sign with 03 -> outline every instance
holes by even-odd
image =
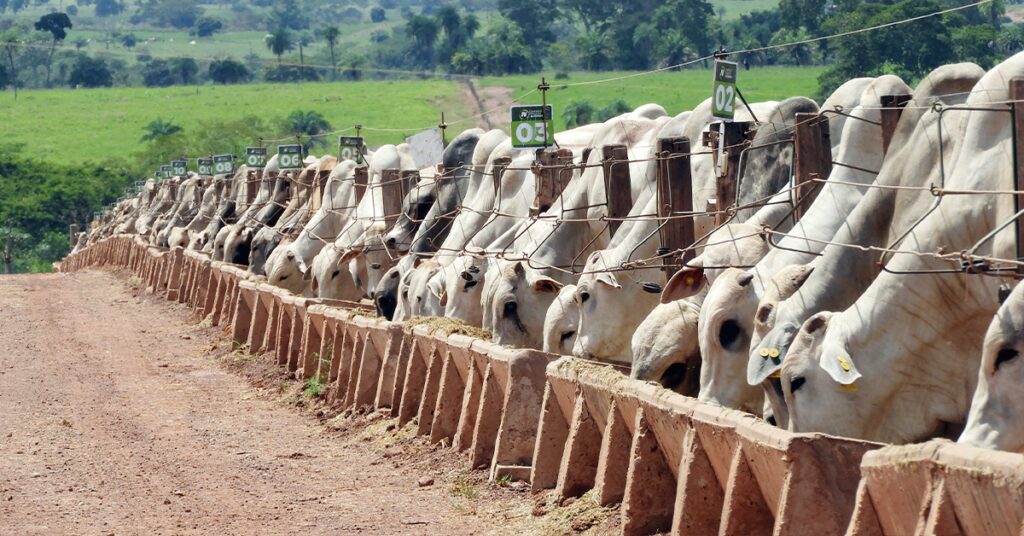
[[[532,105],[528,106],[511,106],[511,121],[512,147],[517,148],[541,148],[553,145],[554,139],[551,130],[551,120],[553,116],[553,108],[550,104],[545,107],[540,105]]]
[[[213,159],[209,158],[198,158],[197,161],[198,173],[203,176],[208,176],[213,175]]]
[[[364,139],[361,137],[343,136],[339,136],[339,158],[343,160],[352,160],[359,164],[363,164],[363,155]]]
[[[265,165],[266,161],[267,149],[264,147],[246,147],[246,164],[249,168],[262,169]]]
[[[215,174],[229,174],[233,172],[233,161],[234,157],[230,153],[225,155],[217,155],[213,157],[214,168]]]
[[[289,169],[297,169],[302,167],[303,160],[302,157],[303,149],[302,145],[296,144],[290,145],[282,145],[278,146],[278,165],[282,170]]]
[[[171,162],[172,172],[174,175],[184,177],[187,173],[187,161],[183,160],[176,160]]]
[[[734,117],[735,104],[737,95],[736,86],[738,67],[737,63],[723,60],[716,60],[714,67],[714,76],[712,102],[712,110],[714,118],[725,121],[732,121]]]

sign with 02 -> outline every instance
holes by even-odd
[[[737,63],[723,60],[716,60],[714,67],[714,76],[712,102],[712,110],[714,118],[725,121],[732,121],[734,117],[735,105],[737,94],[736,85],[738,69]]]

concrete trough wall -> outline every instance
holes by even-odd
[[[401,426],[414,422],[419,434],[465,453],[472,468],[487,469],[492,479],[506,475],[530,482],[533,491],[552,489],[561,498],[576,497],[593,489],[602,505],[619,504],[624,534],[846,534],[850,536],[921,534],[1024,535],[1024,456],[969,448],[942,441],[906,446],[891,446],[818,434],[794,434],[771,426],[748,414],[706,405],[650,384],[632,380],[609,367],[532,351],[505,348],[483,340],[422,325],[394,323],[378,317],[367,304],[296,297],[249,274],[244,267],[212,261],[201,253],[152,247],[138,236],[120,235],[102,240],[60,262],[58,271],[69,272],[96,266],[128,267],[142,279],[145,288],[191,307],[199,319],[207,318],[254,354],[269,355],[298,379],[316,378],[327,386],[326,401],[346,411],[388,410]]]

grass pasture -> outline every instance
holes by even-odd
[[[437,124],[441,110],[451,124],[474,113],[460,83],[442,80],[406,80],[292,84],[265,84],[155,88],[67,89],[21,91],[16,102],[11,92],[0,92],[0,115],[3,119],[4,142],[22,143],[40,157],[63,161],[98,161],[121,156],[131,158],[142,146],[143,127],[155,119],[171,120],[189,133],[206,121],[239,119],[250,115],[274,120],[296,110],[314,110],[323,114],[337,130],[359,123],[369,128],[363,132],[371,146],[402,141],[407,136]],[[621,98],[634,107],[647,102],[661,103],[672,115],[695,106],[710,94],[711,75],[708,69],[661,73],[600,84],[563,88],[564,84],[618,77],[629,73],[572,73],[568,80],[555,81],[550,75],[549,101],[555,105],[556,118],[560,107],[574,100],[587,99],[597,108]],[[741,71],[738,82],[745,96],[752,101],[779,99],[794,95],[814,95],[820,68],[778,68]],[[514,98],[536,87],[540,75],[485,78],[474,83],[486,100],[489,86],[507,87]],[[508,114],[499,108],[490,118],[495,125],[504,125]],[[540,94],[536,92],[523,100],[528,103],[540,103]],[[452,133],[469,126],[469,122],[453,124]],[[211,154],[223,150],[212,146]]]

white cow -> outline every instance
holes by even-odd
[[[1024,383],[1024,360],[1019,358],[1024,346],[1024,285],[1018,284],[996,313],[985,335],[977,386],[971,404],[966,426],[958,441],[963,444],[992,449],[1024,453],[1024,425],[1020,419],[1024,412],[1024,392],[1021,388]]]
[[[820,312],[803,323],[782,364],[781,383],[789,415],[789,428],[795,432],[814,431],[895,443],[909,442],[944,433],[964,422],[975,388],[985,329],[998,308],[998,278],[959,273],[960,257],[938,259],[927,253],[976,249],[979,254],[999,258],[1015,258],[1016,238],[1012,225],[987,240],[981,240],[1014,214],[1014,201],[1011,195],[950,195],[916,226],[881,273],[855,303],[840,313]],[[952,167],[946,171],[946,189],[987,191],[1012,189],[1013,155],[1010,113],[985,111],[966,112],[966,133]],[[966,103],[971,108],[991,108],[1007,100],[1008,81],[1024,75],[1024,53],[1019,53],[990,70],[978,83]],[[952,269],[957,272],[908,275],[899,272]]]

